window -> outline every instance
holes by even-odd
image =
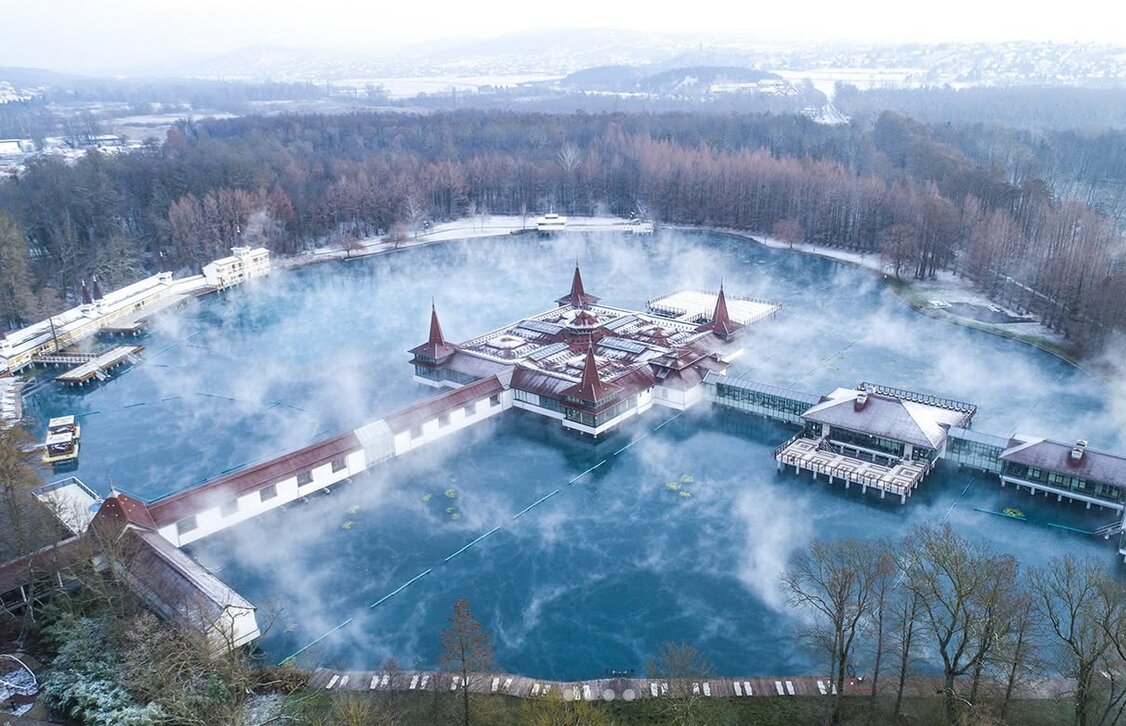
[[[438,422],[439,428],[444,427],[450,424],[450,413],[443,413],[439,415]]]
[[[181,536],[197,529],[198,527],[196,516],[192,515],[178,522],[177,527],[178,534]]]
[[[225,502],[220,505],[220,513],[222,517],[226,517],[234,515],[239,511],[239,506],[238,499],[236,498]]]
[[[271,484],[259,490],[260,500],[264,502],[273,498],[277,497],[277,488],[276,484]]]
[[[331,461],[331,469],[333,473],[335,473],[343,470],[347,467],[346,458],[342,456],[336,458]]]
[[[464,406],[464,409],[463,409],[465,417],[469,417],[475,414],[476,410],[476,403],[472,402]]]
[[[297,482],[298,486],[304,486],[312,483],[313,479],[312,472],[308,470],[297,473]]]
[[[490,396],[489,403],[491,407],[495,407],[500,405],[501,400],[500,399],[500,394],[494,394]]]
[[[412,427],[410,431],[410,439],[416,439],[422,436],[422,425],[418,425]]]

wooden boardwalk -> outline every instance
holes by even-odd
[[[504,695],[521,698],[539,698],[559,694],[566,700],[609,701],[667,697],[678,694],[690,694],[705,698],[788,697],[807,697],[831,694],[832,685],[829,678],[784,676],[776,677],[749,676],[700,679],[692,681],[670,681],[666,679],[610,678],[562,682],[504,673],[482,674],[471,679],[469,690],[476,693]],[[310,676],[309,687],[318,689],[360,691],[457,691],[461,686],[459,677],[446,672],[412,671],[341,671],[318,668]],[[863,682],[846,686],[846,693],[857,696],[868,692]]]
[[[607,701],[674,697],[688,694],[702,698],[790,698],[831,696],[834,691],[829,677],[799,676],[764,677],[760,676],[710,678],[686,681],[640,678],[610,678],[563,682],[503,673],[479,674],[471,679],[469,690],[474,693],[502,695],[519,698],[539,698],[559,696],[566,700]],[[460,677],[446,672],[422,671],[344,671],[316,668],[310,677],[308,687],[317,689],[377,692],[396,691],[453,692],[461,688]],[[1050,677],[1020,686],[1014,696],[1028,699],[1055,699],[1071,696],[1075,687],[1074,679]],[[914,677],[908,683],[904,693],[915,696],[932,696],[942,691],[942,678]],[[867,696],[870,692],[869,681],[848,678],[843,692],[848,696]],[[881,680],[881,694],[895,693],[892,679]]]

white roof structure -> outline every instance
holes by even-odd
[[[838,388],[802,415],[806,420],[894,440],[930,449],[939,449],[945,441],[951,426],[965,426],[971,416],[966,411],[942,407],[904,399],[885,393],[849,388]],[[861,394],[866,394],[865,404],[859,406],[856,401]]]
[[[695,290],[681,290],[647,302],[648,308],[655,313],[668,316],[688,322],[697,322],[710,318],[716,307],[718,293]],[[746,327],[781,310],[780,304],[749,298],[741,298],[725,295],[729,317],[735,322]]]

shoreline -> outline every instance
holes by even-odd
[[[878,254],[857,252],[807,243],[790,244],[763,234],[728,228],[693,225],[665,224],[666,229],[716,233],[751,242],[768,248],[793,251],[863,268],[878,276],[913,310],[930,317],[1033,346],[1094,377],[1109,378],[1114,372],[1091,367],[1092,360],[1074,355],[1064,337],[1036,322],[990,323],[943,312],[927,303],[928,299],[945,298],[980,306],[997,304],[974,288],[970,282],[947,270],[940,271],[935,281],[921,281],[895,277],[889,273]],[[361,240],[359,250],[348,250],[338,246],[327,247],[277,259],[276,268],[293,269],[327,262],[359,259],[458,240],[497,238],[535,233],[535,229],[527,226],[527,217],[501,215],[467,225],[464,220],[444,223],[397,245],[376,237]],[[617,232],[627,227],[625,220],[611,217],[571,217],[583,221],[569,228],[573,232]]]
[[[937,280],[927,281],[893,277],[876,253],[863,253],[807,243],[791,244],[763,235],[731,229],[688,226],[676,226],[677,229],[709,231],[747,240],[774,249],[790,250],[827,259],[865,269],[879,276],[911,308],[924,315],[1030,345],[1054,356],[1090,375],[1099,376],[1099,372],[1084,366],[1084,359],[1076,356],[1068,349],[1066,339],[1037,322],[990,323],[947,313],[928,304],[926,296],[957,297],[953,302],[964,302],[976,305],[997,305],[989,297],[974,289],[971,283],[947,270],[940,271]],[[1018,330],[1014,326],[1026,326]]]

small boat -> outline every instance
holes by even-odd
[[[49,464],[58,465],[76,461],[79,453],[80,426],[76,423],[75,416],[66,416],[53,418],[49,420],[42,461]]]
[[[1008,507],[1001,511],[1003,515],[1013,518],[1021,519],[1025,519],[1025,515],[1021,510],[1014,507]]]

